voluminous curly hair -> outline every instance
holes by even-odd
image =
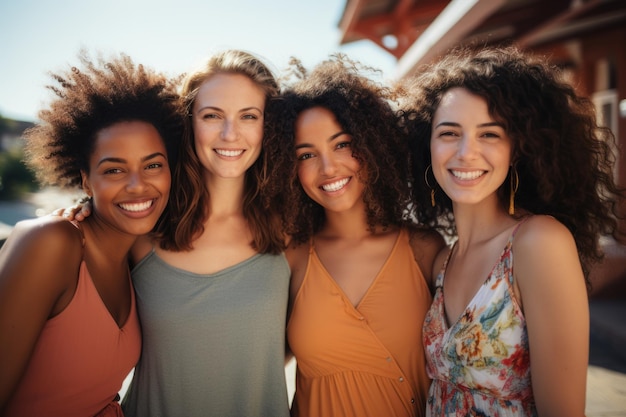
[[[519,177],[519,187],[515,195],[515,207],[531,213],[553,216],[565,225],[574,236],[586,279],[592,263],[601,260],[603,255],[599,246],[599,236],[617,232],[617,206],[624,193],[614,183],[612,169],[615,158],[610,147],[614,139],[610,130],[597,125],[594,106],[589,99],[578,95],[570,84],[564,81],[561,71],[548,63],[548,59],[524,53],[513,47],[474,49],[464,48],[453,49],[439,61],[424,69],[404,87],[407,95],[404,119],[411,136],[410,141],[415,182],[414,205],[419,222],[434,227],[443,227],[453,232],[451,200],[440,189],[436,188],[436,205],[432,208],[430,200],[430,188],[424,180],[425,172],[431,162],[430,145],[433,116],[445,92],[452,88],[461,87],[486,100],[490,115],[504,127],[513,144],[512,163]],[[507,207],[511,181],[509,176],[497,192],[503,207]],[[427,181],[437,187],[431,174]]]
[[[270,135],[266,144],[266,150],[272,162],[272,168],[268,185],[264,189],[268,205],[281,213],[283,228],[295,244],[303,243],[320,230],[325,222],[324,208],[310,198],[303,189],[297,175],[298,164],[295,147],[295,127],[297,118],[303,111],[316,107],[322,107],[332,112],[343,130],[352,136],[351,148],[354,156],[361,164],[360,179],[365,184],[364,199],[369,227],[379,226],[401,225],[406,222],[406,211],[409,200],[408,165],[406,138],[400,128],[391,89],[375,81],[373,69],[365,67],[343,55],[337,54],[320,63],[309,73],[297,59],[292,59],[290,68],[292,81],[285,81],[286,87],[280,97],[270,103],[271,109]],[[370,76],[365,76],[367,71],[371,72]]]
[[[169,221],[160,223],[157,227],[157,237],[162,248],[175,251],[192,250],[193,240],[203,232],[205,221],[209,215],[208,211],[210,196],[206,185],[202,166],[196,152],[191,111],[195,102],[199,88],[216,74],[238,74],[246,76],[265,92],[267,101],[278,94],[279,89],[277,80],[270,68],[259,58],[249,52],[238,50],[224,50],[213,55],[197,70],[186,75],[183,81],[180,106],[184,119],[184,130],[180,147],[180,163],[176,165],[173,171],[173,186],[170,194]],[[283,238],[275,217],[264,209],[259,189],[266,180],[268,160],[263,148],[259,157],[246,172],[243,211],[254,236],[252,247],[260,253],[279,253],[283,248]]]
[[[81,170],[89,173],[89,160],[94,148],[98,132],[119,122],[134,121],[147,122],[156,128],[165,144],[168,154],[169,164],[174,165],[177,145],[182,131],[182,122],[178,108],[177,80],[143,66],[135,64],[128,55],[122,54],[106,59],[100,54],[92,60],[84,49],[77,54],[82,68],[72,66],[69,70],[50,74],[56,84],[47,86],[56,96],[46,108],[41,110],[38,115],[40,122],[25,132],[25,162],[35,173],[40,182],[64,188],[81,188]]]

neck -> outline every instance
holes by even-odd
[[[207,180],[207,187],[210,196],[209,203],[209,217],[218,216],[224,216],[236,214],[241,215],[243,211],[244,183],[243,178],[231,179],[215,178]]]
[[[89,252],[103,254],[113,263],[118,262],[127,263],[128,255],[133,244],[137,240],[138,236],[118,231],[103,223],[96,212],[84,221],[79,224],[85,237],[86,243],[85,247]]]
[[[359,213],[351,213],[343,212],[339,213],[326,211],[326,221],[322,229],[318,234],[330,237],[355,240],[359,240],[372,235],[378,231],[376,227],[372,231],[368,228],[366,215],[364,211],[360,211]]]
[[[497,202],[492,204],[472,205],[462,205],[454,204],[454,215],[458,238],[457,246],[461,249],[466,248],[474,244],[484,242],[497,235],[517,222],[514,218],[509,215],[504,209],[500,207]]]

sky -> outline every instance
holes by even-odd
[[[291,56],[299,58],[305,66],[310,67],[336,52],[341,52],[365,64],[381,69],[385,78],[393,78],[396,58],[369,40],[339,46],[341,35],[338,25],[347,0],[51,0],[0,0],[0,116],[27,121],[36,121],[38,111],[49,102],[51,95],[45,87],[50,83],[49,71],[65,70],[78,62],[77,55],[81,47],[93,54],[99,51],[106,55],[126,53],[136,62],[173,75],[191,70],[212,53],[226,48],[237,48],[253,52],[265,60],[277,73],[286,68]]]

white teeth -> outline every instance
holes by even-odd
[[[120,203],[119,206],[125,210],[133,212],[139,212],[147,209],[151,207],[153,203],[153,200],[148,200],[148,201],[141,203],[136,203],[130,204],[124,203]]]
[[[348,183],[349,179],[350,178],[345,178],[329,184],[326,184],[321,187],[324,191],[331,192],[337,191],[342,188]]]
[[[215,152],[219,154],[220,155],[228,157],[233,157],[241,155],[243,152],[243,150],[233,150],[219,149],[215,149]]]
[[[462,180],[473,180],[479,177],[484,174],[485,171],[480,170],[478,171],[470,171],[472,172],[461,171],[451,170],[452,174],[457,178],[461,179]]]

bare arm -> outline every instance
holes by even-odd
[[[81,237],[71,224],[59,218],[52,221],[39,219],[21,223],[17,225],[0,252],[0,414],[1,414],[24,373],[40,334],[47,320],[58,314],[67,306],[73,295],[77,280],[78,267],[82,254]]]
[[[535,216],[520,228],[514,243],[514,274],[520,293],[529,336],[532,385],[538,411],[540,416],[584,416],[589,343],[589,314],[587,293],[583,275],[573,237],[566,227],[551,217]]]

